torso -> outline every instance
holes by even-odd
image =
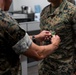
[[[65,6],[63,11],[61,11],[57,8],[54,12],[55,13],[50,13],[50,5],[45,8],[42,13],[41,18],[41,25],[40,23],[41,30],[44,30],[55,31],[57,35],[59,35],[61,39],[61,42],[59,47],[54,53],[50,55],[46,58],[44,59],[42,65],[43,63],[42,69],[45,64],[45,68],[47,68],[47,73],[50,68],[54,67],[54,70],[59,71],[57,70],[64,68],[62,67],[67,68],[67,72],[70,65],[71,64],[73,64],[73,58],[74,46],[74,42],[73,38],[72,34],[73,36],[72,28],[72,24],[71,20],[72,22],[72,17],[76,8],[75,7],[74,9],[72,4],[68,5],[67,3],[66,6]],[[73,66],[71,66],[71,67],[70,73],[72,69],[73,71]],[[43,44],[48,44],[46,42]],[[65,66],[63,65],[67,65],[67,67]],[[65,69],[64,72],[66,71]]]

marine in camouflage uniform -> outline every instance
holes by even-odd
[[[27,50],[28,46],[29,45],[30,45],[32,41],[28,39],[26,38],[29,38],[26,32],[20,28],[18,23],[13,19],[5,12],[0,9],[0,75],[17,75],[18,73],[20,63],[19,56],[21,54]],[[31,42],[27,44],[22,41],[28,42],[26,41],[27,40],[31,41]],[[15,43],[19,43],[18,42],[23,45],[22,46],[20,45],[21,46],[17,47],[19,45]],[[24,40],[23,39],[25,36],[26,40]],[[18,49],[18,50],[14,48],[17,48],[15,47],[19,48]],[[25,43],[23,44],[21,43]],[[24,46],[25,45],[27,46]],[[24,48],[25,47],[27,48]]]
[[[42,60],[39,64],[39,75],[71,75],[74,71],[74,51],[75,49],[74,44],[76,40],[76,7],[71,3],[66,0],[63,0],[63,1],[60,5],[59,7],[55,8],[52,7],[51,4],[50,4],[43,9],[41,13],[40,26],[41,30],[49,30],[51,33],[59,35],[61,39],[61,42],[58,49],[53,53],[46,58]],[[48,44],[51,42],[45,41],[44,44]]]

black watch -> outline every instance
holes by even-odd
[[[36,43],[36,39],[34,35],[32,37],[33,42]]]

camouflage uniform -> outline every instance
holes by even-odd
[[[75,0],[67,0],[70,2],[74,4],[75,4]]]
[[[70,74],[74,72],[74,61],[73,59],[75,47],[74,46],[74,42],[76,39],[76,7],[71,3],[66,0],[62,0],[64,1],[60,4],[60,6],[54,9],[55,8],[51,7],[51,4],[47,6],[43,9],[41,13],[40,26],[41,30],[49,30],[50,32],[54,32],[56,34],[60,36],[61,40],[61,42],[58,49],[53,53],[48,56],[39,63],[39,75],[72,75]],[[44,44],[49,44],[49,42],[45,41]]]
[[[25,37],[26,34],[26,32],[22,29],[20,28],[18,23],[13,19],[5,12],[0,9],[0,75],[17,75],[18,73],[20,63],[19,59],[19,55],[23,53],[24,52],[26,51],[29,46],[25,46],[27,45],[25,44],[29,45],[28,44],[28,41],[22,40],[24,39],[24,36],[26,39],[27,36]],[[24,42],[23,41],[27,42],[27,43],[22,44]],[[21,43],[22,45],[21,47]]]

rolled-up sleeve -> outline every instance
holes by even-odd
[[[32,41],[27,33],[26,34],[20,41],[19,41],[12,47],[14,51],[18,54],[24,53],[30,46],[32,43]]]

